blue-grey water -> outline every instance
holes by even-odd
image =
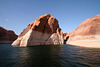
[[[44,45],[40,46],[26,47],[14,47],[10,45],[12,44],[0,44],[0,67],[100,67],[100,49],[88,48],[74,46],[66,44],[67,45],[50,45],[48,46]]]

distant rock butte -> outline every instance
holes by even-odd
[[[49,14],[44,14],[46,15],[43,15],[39,17],[34,21],[27,26],[21,33],[18,37],[12,44],[12,45],[21,46],[28,46],[43,45],[51,45],[64,44],[63,39],[63,33],[59,26],[58,21],[57,19]]]
[[[3,27],[0,27],[0,43],[12,43],[15,39],[16,41],[17,36],[18,37],[13,31],[4,29]]]
[[[86,40],[90,42],[87,44],[88,45],[88,44],[92,44],[94,40],[95,42],[98,42],[98,44],[100,44],[100,14],[93,17],[91,19],[88,19],[84,21],[77,28],[76,30],[71,31],[70,33],[69,32],[67,36],[69,36],[69,40],[67,41],[68,44],[85,44],[86,43]],[[77,43],[75,41],[77,41]],[[83,42],[83,41],[85,41]],[[92,41],[91,41],[92,40]],[[85,42],[85,43],[84,42]],[[97,44],[97,43],[96,44]]]

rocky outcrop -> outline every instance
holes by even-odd
[[[12,44],[12,45],[23,46],[28,46],[43,45],[52,45],[63,44],[63,33],[59,26],[58,21],[57,19],[49,14],[45,14],[45,15],[39,17],[34,21],[28,25],[18,37]]]
[[[67,32],[63,34],[64,42],[65,45],[68,39],[67,34],[68,36]]]
[[[0,43],[12,43],[17,37],[17,36],[13,31],[4,29],[3,27],[0,27]]]
[[[67,32],[65,33],[63,33],[64,40],[65,40],[67,36]]]
[[[97,16],[90,18],[92,19],[88,19],[84,21],[78,26],[76,30],[71,31],[68,35],[69,36],[69,40],[66,42],[69,44],[86,44],[84,43],[91,44],[95,44],[92,42],[96,41],[94,42],[97,44],[96,42],[98,42],[99,45],[100,43],[100,13],[99,15],[95,15]],[[77,42],[76,43],[76,41],[77,41]],[[87,42],[88,41],[90,42]]]

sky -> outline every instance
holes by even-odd
[[[92,17],[97,15],[100,14],[100,0],[0,0],[0,26],[6,28],[4,29],[12,30],[18,35],[22,32],[25,27],[26,29],[26,26],[40,16],[48,13],[52,16],[53,16],[58,19],[60,28],[61,28],[64,33],[66,32],[69,33],[71,31],[76,29],[79,24],[83,21],[84,21],[89,18],[93,18]]]

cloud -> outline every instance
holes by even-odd
[[[4,20],[8,22],[8,19],[6,19]]]

